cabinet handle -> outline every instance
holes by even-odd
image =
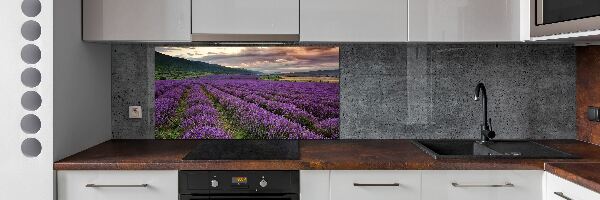
[[[387,187],[400,186],[400,184],[398,183],[382,184],[366,184],[358,183],[354,183],[352,184],[356,187],[373,187],[371,186],[380,187]]]
[[[502,184],[498,184],[480,185],[477,184],[473,185],[467,185],[461,184],[454,182],[453,181],[452,186],[457,187],[514,187],[514,184],[510,183]]]
[[[148,184],[144,184],[130,185],[107,185],[91,184],[86,184],[85,187],[99,188],[104,187],[123,188],[121,187],[144,187],[144,188],[149,186]]]
[[[565,195],[563,194],[565,193],[559,192],[554,192],[554,194],[566,200],[573,200],[573,199],[568,197]]]

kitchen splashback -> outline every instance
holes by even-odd
[[[155,59],[155,90],[154,109],[155,139],[339,139],[339,48],[332,46],[282,46],[260,47],[254,46],[220,47],[192,46],[182,47],[163,46],[156,48]]]
[[[452,138],[473,139],[479,137],[479,126],[481,119],[481,103],[472,100],[477,82],[484,82],[488,90],[489,104],[489,115],[492,119],[493,128],[501,139],[546,138],[576,138],[575,115],[575,83],[576,77],[575,48],[570,45],[510,44],[341,44],[340,52],[340,139],[434,138]],[[113,45],[112,58],[112,121],[113,139],[154,138],[154,45],[124,44]],[[142,105],[143,119],[128,119],[127,107],[131,105]]]
[[[577,47],[577,116],[577,127],[578,139],[600,145],[600,122],[588,121],[587,112],[588,106],[600,107],[600,78],[597,77],[600,72],[600,46],[587,46],[585,47]]]

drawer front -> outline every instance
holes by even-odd
[[[546,200],[566,200],[570,199],[575,200],[600,200],[600,194],[581,186],[552,174],[546,172]]]
[[[330,188],[329,189],[330,183],[330,170],[300,170],[300,200],[329,200]]]
[[[543,195],[542,184],[543,171],[525,170],[484,170],[452,171],[441,170],[443,171],[423,171],[422,178],[423,189],[422,200],[509,200],[542,200]]]
[[[76,170],[70,170],[66,171],[57,171],[57,184],[58,200],[134,200],[138,199],[143,200],[178,200],[178,181],[177,171],[98,171]],[[143,184],[147,184],[144,188]]]
[[[367,199],[372,200],[414,200],[420,198],[420,171],[377,171],[373,170],[365,171],[347,170],[337,171],[335,170],[331,171],[330,180],[330,195],[332,200],[363,200]]]

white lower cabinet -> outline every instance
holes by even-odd
[[[307,200],[480,200],[600,200],[600,194],[546,172],[535,170],[302,170],[300,174],[300,200]],[[119,170],[112,171],[94,170],[67,170],[57,172],[57,200],[178,200],[178,173],[174,170],[141,170],[137,171]]]
[[[434,171],[422,171],[422,200],[542,200],[543,189],[542,184],[543,171],[527,170],[456,170],[454,171],[440,170]]]
[[[116,171],[98,171],[76,170],[57,171],[57,199],[60,200],[178,200],[178,175],[177,171],[168,170],[156,171],[147,170],[137,171],[120,170]]]
[[[352,170],[348,171],[342,170],[331,171],[330,180],[330,196],[331,200],[363,200],[367,199],[372,200],[414,200],[420,198],[420,186],[421,184],[419,171],[400,171],[396,170],[382,171],[373,170],[363,171],[358,171]]]
[[[546,172],[545,177],[546,175],[546,183],[545,200],[600,200],[600,194],[595,192],[576,184],[559,177],[550,173]]]
[[[330,170],[304,170],[300,172],[300,199],[305,200],[329,200],[330,184]]]
[[[300,171],[301,200],[433,200],[543,200],[543,171],[533,170],[334,170],[328,171],[324,170],[314,171]]]

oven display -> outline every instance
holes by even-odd
[[[232,183],[233,185],[237,185],[242,186],[247,185],[248,181],[248,178],[246,177],[232,177]]]

